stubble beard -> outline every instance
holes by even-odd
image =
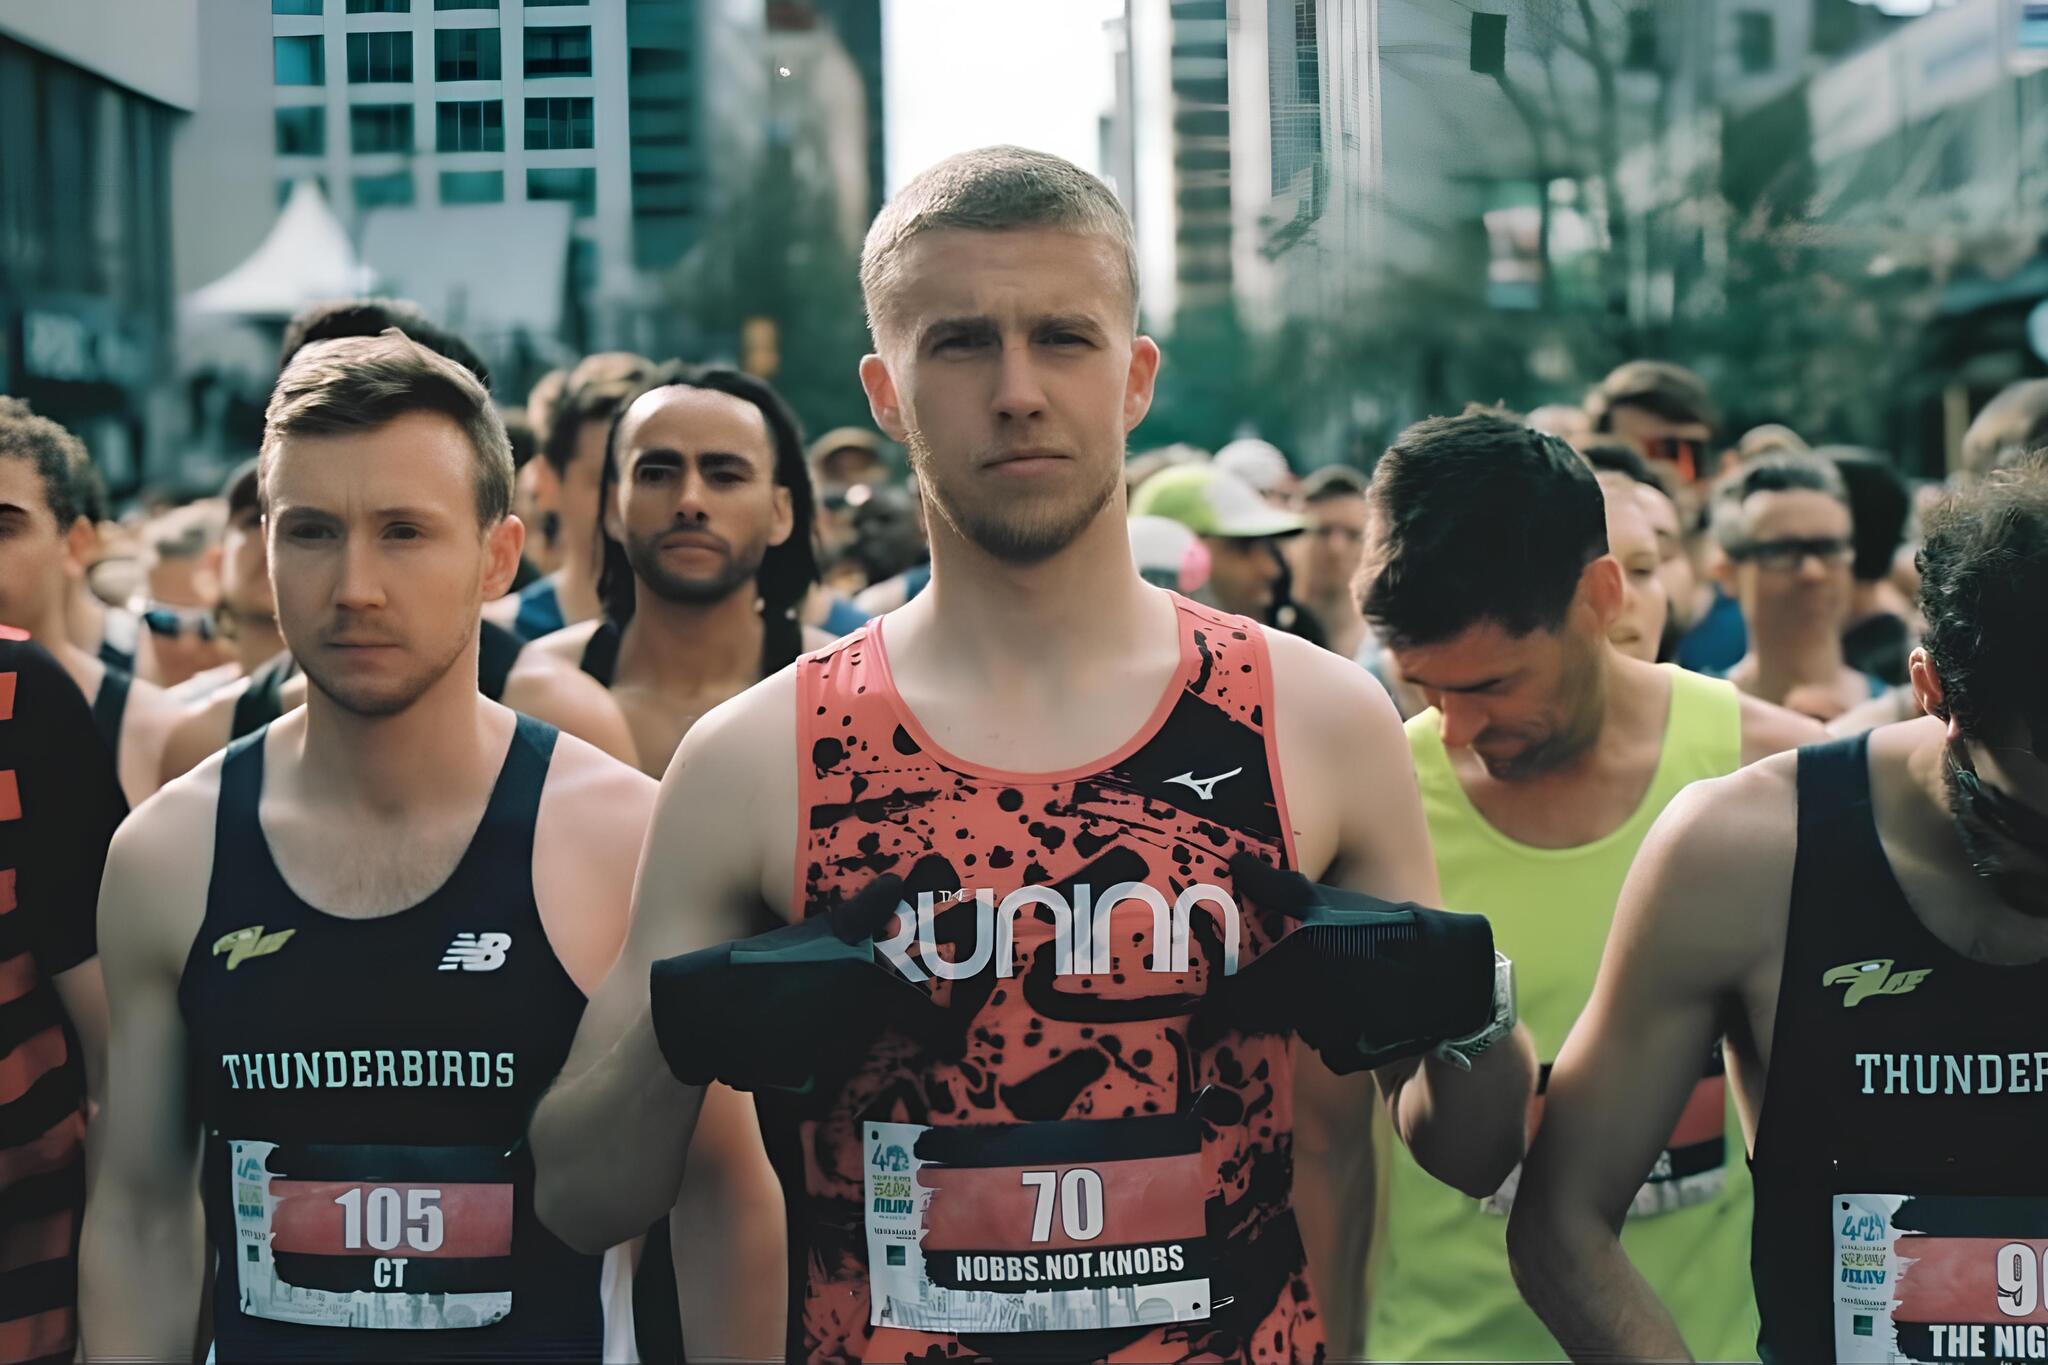
[[[937,467],[939,462],[920,432],[912,428],[904,436],[912,467],[926,501],[956,534],[999,561],[1010,565],[1033,565],[1049,559],[1074,542],[1112,502],[1122,482],[1121,465],[1107,468],[1099,485],[1049,506],[1006,504],[986,509],[969,505],[953,497]]]

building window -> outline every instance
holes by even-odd
[[[434,7],[436,11],[484,10],[498,10],[500,0],[435,0]]]
[[[275,84],[282,86],[320,86],[325,84],[323,39],[317,36],[273,38]]]
[[[567,202],[573,204],[577,217],[589,217],[595,210],[596,172],[593,168],[528,169],[526,191],[528,200]]]
[[[1745,11],[1737,14],[1737,48],[1741,69],[1747,74],[1755,74],[1769,71],[1775,64],[1775,16],[1769,12]]]
[[[587,76],[591,74],[591,40],[589,27],[527,27],[524,32],[524,74],[530,78],[569,76]]]
[[[349,109],[351,151],[356,154],[411,151],[413,146],[413,108],[410,104],[355,105]]]
[[[593,99],[587,98],[530,98],[525,101],[525,149],[533,150],[585,149],[594,147]]]
[[[502,102],[497,100],[481,101],[442,102],[437,105],[437,152],[498,152],[504,150]]]
[[[271,10],[274,15],[305,15],[318,16],[323,13],[324,0],[271,0]],[[290,182],[284,182],[288,192]]]
[[[436,81],[496,80],[501,78],[501,31],[497,28],[440,29],[435,33]]]
[[[346,0],[346,13],[354,14],[363,13],[409,13],[411,8],[411,0]]]
[[[556,6],[572,6],[587,7],[591,0],[526,0],[526,8],[534,8]]]
[[[629,50],[629,75],[654,77],[686,74],[690,66],[689,52],[671,48],[637,47]]]
[[[320,156],[325,154],[325,110],[322,105],[280,108],[275,111],[275,150],[279,156]]]
[[[410,31],[351,33],[347,35],[348,79],[350,83],[404,83],[413,80],[412,46],[413,37]]]
[[[444,171],[439,174],[440,199],[443,204],[485,204],[502,202],[504,197],[504,175],[502,171]]]
[[[358,211],[390,206],[411,206],[415,200],[413,179],[409,170],[384,175],[355,177],[353,181],[354,196]]]

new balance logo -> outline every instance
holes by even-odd
[[[1835,967],[1823,975],[1823,986],[1847,985],[1842,1004],[1846,1007],[1854,1007],[1869,997],[1884,995],[1900,995],[1912,992],[1930,974],[1932,969],[1919,969],[1893,973],[1893,959],[1878,959]]]
[[[1191,771],[1165,780],[1170,784],[1184,785],[1198,796],[1201,800],[1208,801],[1212,799],[1215,787],[1223,781],[1241,774],[1244,770],[1240,767],[1205,779],[1196,779]]]
[[[440,971],[490,972],[496,970],[504,964],[511,941],[510,934],[491,932],[479,934],[464,932],[455,936],[438,967]]]
[[[297,930],[289,929],[265,935],[262,925],[255,925],[226,934],[219,938],[213,946],[213,955],[227,954],[225,970],[231,971],[250,958],[276,953],[292,938]]]

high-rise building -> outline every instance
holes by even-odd
[[[772,0],[768,10],[769,54],[774,73],[770,82],[770,137],[771,171],[788,174],[796,185],[825,190],[840,237],[855,252],[875,211],[870,156],[873,143],[868,124],[868,102],[863,75],[837,31],[811,0]]]
[[[1168,332],[1183,315],[1227,307],[1232,302],[1232,114],[1229,57],[1232,0],[1125,0],[1122,14],[1107,22],[1107,43],[1114,68],[1114,104],[1102,125],[1103,166],[1132,214],[1137,237],[1143,307],[1149,326]]]
[[[196,0],[130,5],[117,0],[68,0],[64,3],[0,6],[0,391],[20,396],[82,437],[116,494],[131,491],[166,466],[176,415],[167,387],[173,315],[171,141],[199,94]]]
[[[816,10],[827,20],[858,72],[863,86],[867,143],[866,160],[868,183],[866,214],[870,219],[884,201],[886,183],[882,0],[813,0]]]
[[[648,306],[647,274],[665,271],[689,250],[735,177],[745,175],[759,153],[765,79],[760,0],[271,0],[271,85],[274,91],[274,165],[278,202],[300,178],[316,178],[345,223],[357,226],[379,208],[561,203],[570,207],[569,279],[585,344],[631,344],[635,312]]]

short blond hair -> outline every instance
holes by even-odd
[[[882,208],[866,235],[860,263],[860,281],[871,330],[880,326],[903,246],[923,232],[953,229],[997,231],[1027,227],[1053,228],[1102,237],[1116,248],[1121,258],[1134,321],[1137,315],[1138,273],[1133,225],[1125,207],[1101,180],[1061,157],[1010,145],[998,145],[956,154],[921,172]]]
[[[374,430],[405,414],[421,411],[441,413],[458,423],[475,452],[475,501],[480,524],[488,529],[510,512],[514,481],[513,462],[506,430],[487,391],[469,370],[416,343],[394,328],[373,337],[348,337],[310,344],[299,350],[278,378],[267,408],[265,432],[259,458],[259,483],[266,506],[269,478],[280,442],[291,437],[347,434]]]

